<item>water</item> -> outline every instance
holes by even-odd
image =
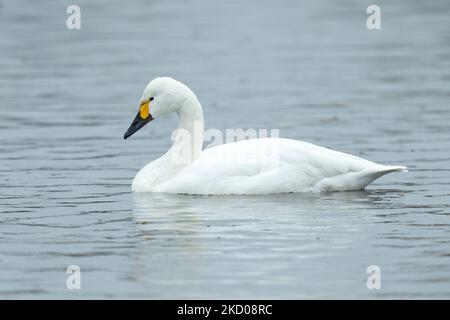
[[[283,6],[271,1],[205,1],[136,1],[125,5],[118,1],[78,1],[82,12],[82,30],[69,31],[65,27],[67,1],[0,1],[0,298],[28,298],[450,298],[450,193],[450,109],[450,25],[448,1],[377,1],[382,9],[382,30],[368,31],[365,25],[367,1],[288,1]],[[149,79],[167,74],[188,84],[198,96],[204,108],[207,128],[279,128],[281,137],[305,140],[382,163],[407,165],[411,172],[383,177],[363,192],[258,196],[201,197],[169,195],[132,196],[129,186],[138,169],[167,150],[176,118],[159,119],[125,142],[122,137],[136,112],[138,100]],[[81,266],[81,290],[66,289],[66,267],[73,264]],[[366,267],[377,264],[381,270],[381,290],[366,289]]]

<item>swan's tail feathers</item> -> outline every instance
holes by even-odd
[[[406,172],[408,171],[407,167],[403,166],[386,166],[382,165],[384,166],[380,166],[364,171],[361,172],[359,178],[360,179],[359,183],[365,187],[366,186],[374,181],[380,177],[393,172]]]
[[[408,172],[408,168],[405,166],[382,166],[381,169],[380,169],[376,171],[382,174],[380,175],[388,174],[386,173],[399,172]]]
[[[362,190],[368,185],[378,178],[386,174],[394,172],[403,172],[408,171],[406,166],[391,166],[377,165],[367,169],[355,172],[348,173],[331,177],[325,178],[321,180],[313,186],[312,191],[347,191]]]

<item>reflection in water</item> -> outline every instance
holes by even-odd
[[[133,194],[134,217],[142,236],[134,255],[130,278],[139,283],[144,283],[150,288],[166,288],[169,297],[175,293],[176,297],[205,297],[204,292],[217,297],[232,297],[231,292],[243,297],[252,292],[259,292],[260,297],[281,296],[291,297],[303,291],[298,288],[320,292],[320,287],[305,279],[304,275],[322,271],[325,279],[329,276],[332,283],[333,272],[327,273],[327,263],[342,267],[344,282],[358,283],[350,271],[360,268],[361,261],[350,261],[345,258],[354,255],[353,250],[360,250],[361,245],[366,245],[373,232],[368,233],[370,226],[377,222],[376,212],[394,201],[399,201],[405,192],[390,189],[388,197],[383,192],[369,191],[317,194],[313,193],[249,196],[196,196],[161,194]],[[218,290],[213,293],[206,288],[213,285]],[[190,288],[189,292],[182,291],[185,286]]]
[[[337,209],[343,206],[349,211],[370,209],[375,203],[384,200],[381,196],[375,192],[360,191],[358,192],[324,193],[320,194],[314,193],[285,194],[273,195],[233,196],[196,196],[152,193],[141,193],[133,194],[134,216],[139,228],[143,233],[146,239],[160,234],[176,236],[192,235],[199,231],[204,223],[209,222],[208,226],[215,223],[229,223],[233,226],[237,223],[242,223],[260,221],[290,223],[301,223],[304,216]]]

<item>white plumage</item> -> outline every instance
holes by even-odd
[[[169,78],[156,78],[147,86],[141,99],[141,103],[151,99],[150,114],[154,118],[166,113],[175,112],[179,115],[180,121],[179,130],[173,136],[175,142],[166,154],[145,166],[135,177],[132,186],[133,192],[155,192],[197,194],[264,194],[298,192],[345,191],[363,189],[374,180],[387,173],[408,170],[403,166],[384,166],[347,154],[335,151],[305,142],[295,140],[278,138],[251,139],[201,150],[203,141],[203,117],[200,104],[190,89],[176,80]]]

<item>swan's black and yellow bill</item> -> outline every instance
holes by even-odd
[[[143,127],[153,119],[149,111],[149,101],[146,102],[141,104],[138,114],[137,114],[132,123],[124,135],[124,139],[126,139],[132,135]]]

